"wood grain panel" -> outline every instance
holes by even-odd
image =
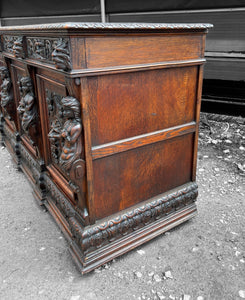
[[[192,171],[193,143],[193,134],[188,134],[174,139],[149,145],[136,149],[94,161],[93,163],[94,179],[94,201],[96,218],[102,218],[119,211],[178,186],[191,181]]]
[[[119,140],[176,126],[194,121],[195,117],[196,94],[196,90],[198,70],[198,66],[192,66],[173,69],[156,70],[124,74],[119,74],[97,77],[92,77],[88,78],[88,82],[90,97],[90,110],[92,141],[92,146],[108,143]]]
[[[193,35],[172,35],[158,36],[160,35],[152,36],[141,36],[133,37],[135,36],[99,37],[88,37],[85,42],[86,46],[86,50],[87,68],[98,68],[125,65],[142,64],[155,62],[183,60],[195,59],[203,57],[202,44],[202,34],[197,33]]]

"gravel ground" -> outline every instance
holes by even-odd
[[[68,251],[67,243],[50,215],[38,206],[32,196],[32,190],[24,174],[18,171],[6,149],[0,149],[0,296],[1,300],[41,299],[78,300],[115,299],[126,300],[157,299],[212,300],[245,299],[245,125],[241,124],[209,121],[201,124],[198,160],[197,182],[199,186],[198,213],[196,217],[146,244],[84,276],[80,275],[74,264]]]

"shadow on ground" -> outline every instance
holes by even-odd
[[[245,124],[240,122],[219,122],[206,118],[201,122],[198,158],[197,181],[199,186],[198,209],[197,217],[125,255],[83,277],[79,273],[73,263],[65,240],[49,214],[41,209],[34,201],[31,189],[23,173],[17,171],[6,148],[0,149],[0,233],[0,300],[30,299],[89,300],[119,299],[123,300],[140,299],[179,299],[190,300],[195,299],[226,300],[245,299]]]

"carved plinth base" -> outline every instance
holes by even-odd
[[[39,205],[43,205],[43,203],[46,198],[46,188],[44,182],[44,173],[45,169],[43,163],[36,160],[35,159],[25,148],[21,143],[19,143],[16,148],[18,149],[20,158],[21,160],[20,168],[25,174],[28,178],[33,188],[33,195],[34,197],[37,201]]]
[[[110,243],[109,245],[97,249],[85,256],[74,242],[70,243],[70,251],[73,259],[78,267],[80,272],[83,274],[87,273],[100,266],[117,257],[122,255],[135,248],[147,242],[161,234],[188,220],[196,215],[196,207],[195,203],[193,203],[175,213],[171,213],[170,215],[165,217],[150,224],[145,226],[141,229],[131,233],[130,235],[126,235],[120,239]]]
[[[1,126],[2,128],[1,137],[2,135],[2,144],[7,147],[8,150],[12,156],[14,161],[17,165],[18,167],[19,163],[19,156],[18,145],[19,141],[18,137],[15,132],[13,132],[6,122],[3,122]]]
[[[84,226],[83,221],[69,201],[52,182],[47,176],[48,195],[45,205],[50,212],[68,240],[71,254],[81,273],[84,274],[117,257],[165,232],[195,216],[196,212],[196,206],[195,202],[198,193],[196,183],[189,183],[169,192],[150,199],[147,201],[124,211],[109,218],[98,221],[93,226]]]

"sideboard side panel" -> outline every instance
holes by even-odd
[[[198,66],[191,66],[189,67],[173,68],[158,70],[101,76],[88,78],[88,83],[90,95],[90,112],[91,124],[92,146],[95,146],[164,129],[195,121],[196,101],[196,88],[198,77]]]
[[[101,218],[109,215],[151,198],[181,185],[191,181],[193,152],[193,134],[189,134],[185,136],[175,138],[171,140],[159,142],[152,145],[148,145],[140,148],[117,154],[104,158],[93,161],[95,198],[96,217]]]

